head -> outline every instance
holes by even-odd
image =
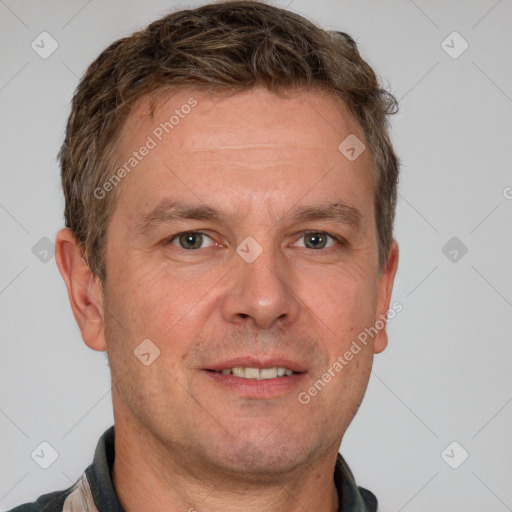
[[[225,2],[170,14],[131,36],[112,43],[91,65],[77,88],[60,156],[67,228],[57,235],[57,261],[68,288],[72,308],[87,346],[107,352],[112,373],[116,429],[118,418],[148,432],[177,456],[239,474],[289,471],[336,450],[365,393],[374,353],[382,351],[388,342],[385,327],[379,329],[339,372],[332,368],[360,333],[387,315],[398,258],[398,247],[392,236],[399,166],[388,135],[388,115],[396,111],[395,99],[385,91],[348,34],[324,31],[296,14],[258,2]],[[246,366],[246,360],[286,363],[297,371],[292,382],[260,398],[225,383],[215,370],[227,364]],[[331,377],[307,404],[297,398],[331,370]],[[355,144],[357,157],[345,151]]]

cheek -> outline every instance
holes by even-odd
[[[363,275],[339,268],[335,271],[326,273],[318,278],[313,278],[304,274],[299,297],[307,307],[321,322],[325,326],[327,334],[334,339],[337,347],[342,348],[343,344],[355,337],[366,327],[371,324],[374,317],[377,302],[377,290],[370,280]]]
[[[203,323],[211,301],[208,293],[218,279],[210,279],[205,274],[200,278],[192,272],[157,266],[153,268],[126,269],[126,274],[131,278],[118,282],[115,299],[117,311],[111,313],[119,315],[119,320],[124,322],[129,328],[134,337],[141,340],[147,338],[151,339],[162,351],[171,351],[175,353],[185,350],[186,340],[195,336]]]

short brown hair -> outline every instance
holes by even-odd
[[[65,223],[81,245],[84,257],[91,269],[104,284],[106,279],[105,250],[107,225],[115,206],[119,190],[114,190],[100,201],[93,192],[112,172],[115,159],[115,144],[125,121],[136,101],[144,96],[154,100],[177,88],[198,88],[210,91],[241,91],[261,84],[274,92],[290,90],[320,88],[342,99],[362,128],[372,156],[375,212],[380,271],[384,266],[393,237],[399,167],[388,133],[388,115],[397,112],[397,102],[391,94],[382,88],[373,70],[362,58],[353,39],[343,32],[323,30],[299,15],[258,1],[227,1],[172,13],[152,23],[146,28],[111,44],[89,67],[79,83],[73,99],[64,142],[59,153],[62,181],[65,198]]]

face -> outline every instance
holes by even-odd
[[[240,475],[288,471],[335,452],[365,393],[374,353],[384,349],[387,337],[383,331],[366,343],[340,371],[335,364],[361,332],[370,327],[388,308],[397,259],[379,275],[369,150],[351,162],[337,147],[351,133],[364,141],[364,135],[346,108],[325,92],[310,92],[283,98],[259,88],[225,97],[194,91],[180,91],[158,107],[152,120],[148,115],[148,103],[142,100],[129,116],[118,144],[119,168],[136,154],[137,162],[118,185],[120,196],[107,229],[106,280],[103,299],[105,340],[115,387],[113,394],[116,423],[120,418],[145,431],[177,458],[186,453],[187,464],[203,464]],[[146,366],[133,353],[145,339],[144,346]],[[303,396],[320,379],[316,393]]]

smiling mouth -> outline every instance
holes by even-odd
[[[254,380],[263,380],[288,377],[292,375],[301,373],[303,372],[296,372],[288,368],[282,367],[259,368],[253,367],[233,367],[231,368],[227,368],[220,370],[207,370],[212,372],[224,375],[233,375],[240,378]]]

